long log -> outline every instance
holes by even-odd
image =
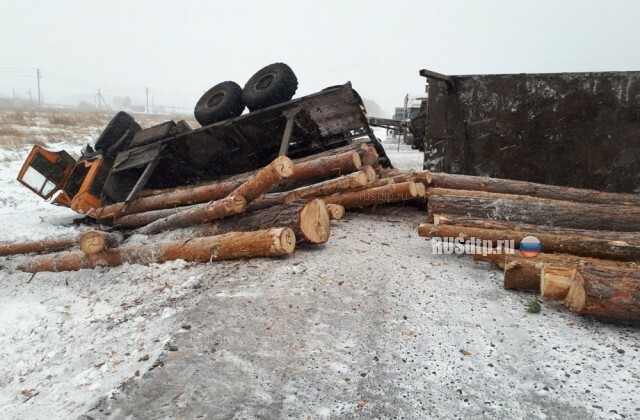
[[[124,235],[120,232],[108,232],[92,230],[82,234],[78,241],[82,251],[88,254],[96,254],[102,252],[107,249],[117,248],[124,241]]]
[[[562,265],[568,267],[576,267],[588,265],[593,266],[599,266],[626,267],[632,269],[638,269],[638,263],[634,262],[622,262],[607,260],[589,258],[566,254],[546,254],[542,253],[533,258],[524,256],[520,252],[516,250],[515,254],[511,255],[507,254],[503,255],[504,279],[504,287],[508,289],[520,289],[540,291],[540,280],[542,271],[545,266],[554,265]]]
[[[246,201],[242,196],[234,195],[206,204],[202,204],[193,206],[189,209],[180,211],[174,214],[155,221],[139,229],[137,233],[148,235],[153,235],[168,230],[182,228],[198,224],[205,223],[244,212],[247,205]]]
[[[217,234],[234,231],[245,231],[263,229],[275,227],[288,227],[292,229],[299,240],[314,244],[326,243],[330,236],[330,217],[326,209],[325,204],[321,199],[314,199],[306,203],[300,202],[280,205],[249,213],[245,213],[237,216],[219,220],[211,224],[207,229],[208,234]]]
[[[595,238],[606,239],[612,241],[627,241],[640,244],[640,232],[619,232],[600,230],[572,229],[542,225],[538,225],[500,220],[486,219],[470,216],[463,215],[437,214],[434,217],[434,224],[438,225],[442,224],[500,230],[514,230],[530,232],[540,232],[548,234],[554,234],[563,235],[563,234],[584,236]]]
[[[59,239],[51,239],[39,241],[16,242],[0,244],[0,256],[5,256],[23,254],[48,252],[57,251],[71,248],[77,245],[77,238],[61,238]]]
[[[236,189],[230,193],[231,197],[235,195],[243,197],[248,203],[263,195],[267,192],[282,180],[291,177],[294,173],[294,168],[293,163],[287,156],[278,156],[275,160],[265,167],[261,169],[254,175],[250,177]]]
[[[361,188],[367,185],[368,179],[367,171],[363,167],[359,171],[341,177],[302,187],[294,190],[277,193],[268,194],[256,200],[249,204],[247,211],[254,211],[271,207],[277,205],[291,203],[300,200],[318,197],[322,197],[337,193],[351,190]]]
[[[640,261],[640,243],[636,243],[624,241],[616,241],[569,234],[548,234],[538,231],[500,230],[461,226],[421,224],[418,230],[419,236],[430,237],[434,236],[443,237],[456,237],[473,238],[490,241],[495,244],[499,241],[513,240],[516,248],[525,236],[536,236],[541,242],[543,251],[573,254],[579,256],[626,261]]]
[[[318,157],[310,160],[294,164],[294,174],[281,182],[281,187],[294,186],[301,183],[317,182],[338,176],[344,175],[359,170],[362,166],[362,162],[359,154],[355,151],[349,151],[343,153]]]
[[[158,190],[153,191],[154,195],[138,198],[125,206],[125,203],[117,203],[97,209],[92,215],[102,222],[107,223],[119,217],[132,214],[204,203],[226,197],[258,172],[254,171],[235,176],[222,181],[212,182],[195,187],[185,186],[172,189]],[[362,167],[359,154],[351,149],[338,154],[322,156],[315,155],[304,161],[294,161],[293,175],[283,179],[282,183],[287,185],[304,182],[317,181],[352,172]]]
[[[432,182],[432,176],[431,172],[427,170],[419,171],[412,170],[410,171],[396,174],[392,176],[384,177],[393,179],[395,183],[399,183],[404,182],[411,181],[424,184],[425,186],[429,186]]]
[[[608,264],[604,265],[583,265],[575,267],[560,265],[551,265],[543,267],[541,275],[541,294],[544,299],[560,300],[573,312],[583,315],[590,315],[619,320],[640,320],[640,270],[623,266],[618,267]]]
[[[640,231],[640,207],[616,205],[590,204],[546,199],[539,199],[527,196],[505,195],[493,198],[478,197],[449,193],[441,195],[435,194],[433,189],[429,188],[427,192],[428,198],[428,215],[432,221],[435,214],[455,214],[533,224],[547,225],[575,229],[585,229],[635,232]],[[499,195],[492,193],[478,193],[485,194]],[[464,194],[471,193],[467,190]]]
[[[417,197],[418,193],[415,182],[403,182],[405,183],[392,184],[360,191],[338,194],[324,198],[325,204],[340,204],[346,209],[372,206],[382,204],[395,203],[409,200],[413,198]]]
[[[235,232],[224,235],[137,246],[122,247],[110,250],[97,254],[86,254],[82,252],[71,252],[45,255],[37,257],[19,267],[20,270],[34,273],[46,271],[52,272],[65,271],[74,271],[99,267],[109,267],[121,265],[125,263],[136,264],[160,263],[171,260],[182,259],[188,261],[211,261],[260,257],[273,257],[291,254],[295,248],[295,235],[290,228],[275,228],[251,232]]]
[[[565,187],[505,179],[441,173],[432,173],[432,186],[438,188],[481,191],[508,194],[524,195],[543,198],[597,204],[611,204],[640,206],[640,194],[611,193],[594,190]]]

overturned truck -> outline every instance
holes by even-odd
[[[640,192],[640,72],[559,73],[555,74],[512,74],[449,76],[422,69],[419,74],[428,80],[428,99],[425,131],[420,137],[420,147],[424,152],[424,168],[436,172],[486,176],[616,192]]]
[[[383,164],[391,165],[367,121],[363,102],[350,83],[331,87],[317,93],[291,100],[297,88],[297,80],[289,67],[279,62],[262,69],[249,80],[243,89],[233,82],[223,82],[208,90],[196,105],[194,115],[202,127],[193,129],[184,121],[170,121],[143,130],[132,116],[120,111],[104,130],[93,147],[86,147],[77,161],[66,151],[54,152],[35,145],[18,175],[18,181],[44,199],[96,218],[96,209],[115,203],[128,203],[135,199],[143,189],[162,189],[220,179],[263,167],[279,155],[300,158],[343,146],[360,137],[366,137],[375,145]],[[251,112],[241,115],[246,105]]]

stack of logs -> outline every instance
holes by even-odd
[[[34,273],[46,271],[70,271],[101,266],[115,266],[127,263],[146,264],[178,259],[189,261],[210,261],[258,257],[274,257],[292,254],[297,243],[324,244],[330,237],[330,221],[340,219],[348,209],[402,202],[424,205],[425,187],[431,179],[428,171],[397,171],[379,166],[376,149],[367,142],[357,142],[347,146],[293,161],[282,155],[260,170],[235,176],[221,181],[164,190],[145,190],[133,202],[108,205],[89,214],[99,222],[101,229],[87,231],[77,237],[44,241],[0,245],[0,255],[50,252],[45,255],[35,256],[19,266],[21,270]],[[151,236],[172,231],[172,241],[157,240]],[[133,234],[151,237],[145,245],[135,244]]]
[[[504,288],[538,291],[544,299],[561,302],[575,313],[619,320],[640,320],[640,273],[638,265],[640,258],[640,195],[611,193],[500,179],[434,173],[431,187],[427,189],[429,223],[419,225],[419,234],[424,237],[459,238],[481,242],[483,248],[475,250],[474,259],[491,263],[504,269]],[[531,235],[540,240],[543,252],[534,257],[517,250],[521,240]],[[516,250],[513,254],[504,249],[496,248],[506,240],[513,240]]]
[[[331,220],[340,219],[346,210],[399,202],[428,208],[429,223],[420,225],[419,234],[425,237],[479,239],[488,248],[476,251],[474,258],[504,268],[504,288],[539,291],[543,298],[562,302],[576,313],[625,320],[640,320],[640,275],[637,264],[640,259],[640,195],[611,193],[507,180],[420,171],[400,171],[379,166],[376,148],[365,142],[357,142],[347,146],[293,161],[286,157],[279,157],[262,169],[214,182],[165,190],[145,190],[131,203],[118,203],[97,209],[91,214],[103,228],[85,232],[78,237],[26,243],[0,244],[0,255],[56,252],[31,258],[18,267],[27,272],[75,270],[128,263],[144,264],[179,259],[190,261],[210,261],[257,257],[275,257],[291,254],[298,243],[323,244],[330,238]],[[534,236],[542,242],[542,253],[530,259],[518,251],[496,250],[499,241],[513,240],[515,247],[527,236]],[[146,245],[134,244],[133,234],[154,236],[171,230],[173,241],[152,240]]]

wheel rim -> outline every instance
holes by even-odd
[[[272,85],[275,79],[275,75],[273,74],[268,74],[259,79],[255,86],[256,90],[259,91],[263,90],[267,88]]]
[[[220,104],[226,95],[225,92],[218,92],[210,98],[207,102],[207,107],[214,107]]]

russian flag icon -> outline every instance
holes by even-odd
[[[521,241],[519,247],[520,253],[524,256],[530,258],[536,257],[540,253],[542,248],[540,240],[534,236],[525,236]]]

